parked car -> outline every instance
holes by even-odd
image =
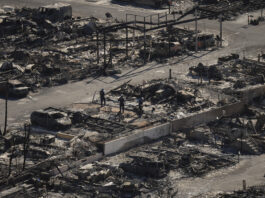
[[[52,5],[49,5],[43,6],[39,8],[39,16],[35,16],[38,17],[39,17],[43,19],[47,19],[53,22],[62,21],[66,19],[71,19],[72,17],[72,8],[70,4],[62,3],[56,3]]]
[[[237,54],[235,54],[231,53],[233,54],[221,57],[218,58],[218,64],[221,64],[228,61],[233,60],[239,59],[239,55]]]
[[[54,130],[63,130],[67,129],[71,127],[72,122],[70,118],[66,112],[52,108],[46,108],[48,109],[39,110],[32,112],[31,117],[31,122],[33,125],[42,127],[47,129]]]
[[[17,80],[8,80],[8,82],[1,82],[0,85],[0,91],[1,95],[5,95],[8,91],[8,95],[13,97],[20,98],[25,97],[27,96],[29,92],[29,88],[22,83],[21,81]]]

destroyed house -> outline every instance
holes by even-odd
[[[58,3],[54,3],[56,4],[43,6],[39,8],[40,17],[46,19],[47,19],[53,22],[62,21],[66,19],[70,19],[72,16],[72,8],[70,4]]]
[[[20,21],[15,18],[13,18],[6,16],[0,16],[0,37],[3,37],[9,35],[14,34],[21,29],[21,25]]]

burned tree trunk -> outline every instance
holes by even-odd
[[[30,137],[31,128],[30,124],[25,124],[24,126],[25,134],[25,138],[23,147],[24,151],[24,155],[23,166],[22,170],[24,170],[25,169],[26,161],[27,154],[29,149],[29,145]]]
[[[9,141],[11,141],[11,145],[13,146],[11,150],[11,153],[9,157],[9,163],[8,174],[7,178],[8,177],[11,175],[12,169],[12,162],[14,155],[15,148],[14,145],[14,139],[13,138]]]

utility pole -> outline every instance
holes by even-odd
[[[195,29],[196,35],[195,48],[196,54],[198,51],[198,28],[197,13],[197,7],[195,10]]]
[[[242,141],[243,137],[243,132],[241,130],[241,142],[240,146],[241,148],[240,149],[242,154],[243,146],[243,139]]]
[[[133,36],[133,48],[135,45],[135,35],[136,21],[136,15],[134,15],[134,23]]]
[[[169,26],[167,26],[168,36],[168,55],[170,58],[171,54],[171,50],[170,52],[171,48],[170,50],[171,46],[171,27]]]
[[[152,29],[152,15],[150,15],[150,26]]]
[[[9,158],[9,165],[8,174],[8,178],[11,174],[12,170],[12,162],[14,155],[15,149],[14,145],[14,141],[12,137],[12,146],[13,146],[11,150],[11,152]]]
[[[97,32],[97,64],[99,64],[99,33],[97,30],[96,34]]]
[[[106,66],[106,33],[104,29],[104,70]]]
[[[30,138],[31,128],[30,124],[26,123],[24,125],[25,134],[25,138],[23,147],[24,151],[24,157],[22,170],[26,169],[25,168],[26,163],[26,159],[29,148],[29,144]]]
[[[165,13],[166,23],[166,28],[168,24],[167,16],[167,13]]]
[[[126,24],[126,57],[128,60],[128,28]]]
[[[6,86],[5,101],[5,116],[4,131],[3,136],[5,136],[7,132],[7,120],[8,106],[8,90],[9,92],[8,87],[9,89],[8,84],[8,80],[6,80]]]
[[[146,23],[146,17],[144,17],[144,63],[146,63],[146,26],[145,21]]]
[[[220,28],[220,47],[222,47],[222,39],[223,41],[222,36],[222,24],[223,16],[221,15],[219,16]]]
[[[126,59],[128,59],[128,29],[127,24],[128,20],[128,16],[126,13]]]
[[[168,0],[169,10],[169,15],[171,12],[171,0]]]
[[[109,42],[110,42],[110,43],[109,47],[110,45],[109,53],[109,61],[108,66],[109,64],[112,68],[113,65],[112,64],[112,43],[114,40],[114,38],[111,38]]]
[[[249,17],[250,19],[250,17],[248,13],[247,12],[248,20],[248,26],[250,22]]]

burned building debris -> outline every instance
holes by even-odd
[[[215,86],[219,86],[219,89],[223,89],[224,93],[229,94],[240,95],[240,92],[250,86],[260,85],[264,85],[264,63],[255,60],[245,59],[240,59],[237,54],[233,54],[230,56],[220,57],[218,60],[218,64],[208,66],[204,66],[201,62],[197,66],[189,67],[190,75],[199,79],[201,83],[206,80],[209,82],[214,81]]]
[[[175,146],[173,145],[174,141],[174,137],[170,137],[162,141],[163,145],[158,147],[151,147],[150,151],[148,147],[144,152],[139,153],[138,152],[136,156],[130,155],[127,157],[134,159],[130,162],[120,164],[120,167],[124,170],[138,175],[156,178],[166,177],[170,170],[180,170],[184,174],[192,177],[201,176],[213,170],[228,166],[234,165],[236,162],[236,160],[229,156],[223,157],[216,155],[203,152],[194,148],[189,149],[180,147],[186,142],[180,142]],[[166,142],[170,140],[172,142]],[[213,168],[211,165],[214,164]],[[160,153],[160,149],[162,152]]]
[[[255,60],[236,54],[226,55],[225,51],[228,40],[224,42],[222,35],[222,22],[231,20],[237,15],[256,10],[265,6],[264,1],[243,1],[239,0],[213,1],[187,1],[192,7],[176,11],[173,8],[175,3],[179,5],[186,2],[148,1],[143,3],[156,6],[169,4],[169,13],[161,14],[160,10],[150,15],[141,16],[126,13],[126,21],[115,19],[115,15],[109,12],[105,14],[106,20],[93,17],[84,18],[73,16],[71,4],[58,3],[37,8],[20,8],[4,7],[0,12],[0,96],[5,99],[5,117],[4,132],[0,126],[0,197],[184,197],[202,197],[214,192],[214,197],[254,197],[264,195],[264,186],[246,188],[229,194],[218,189],[196,185],[190,190],[196,193],[184,192],[183,185],[204,182],[208,185],[220,176],[235,175],[234,184],[243,178],[243,174],[253,159],[263,159],[265,151],[264,76],[264,55],[262,51]],[[115,79],[115,87],[111,85],[95,87],[93,98],[89,92],[85,102],[80,101],[70,104],[58,106],[34,108],[29,115],[24,115],[23,119],[8,125],[7,101],[15,98],[23,105],[31,98],[31,94],[43,87],[50,87],[83,80],[89,77],[101,80]],[[172,73],[170,68],[168,77],[129,80],[126,75],[119,77],[124,69],[142,69],[153,64],[163,67],[176,65],[180,59],[185,67],[181,73]],[[219,19],[220,30],[198,30],[198,20]],[[207,58],[197,59],[209,52],[217,63],[209,63]],[[261,16],[258,20],[252,18],[249,23],[255,25],[263,21]],[[194,29],[184,25],[191,22],[196,24]],[[190,14],[188,19],[180,20]],[[102,88],[103,96],[98,92]]]
[[[236,16],[237,16],[243,13],[249,12],[263,8],[265,7],[264,1],[260,0],[230,0],[224,1],[212,0],[214,1],[204,0],[206,1],[201,1],[201,5],[200,6],[201,10],[200,14],[203,15],[207,14],[210,12],[214,12],[219,13],[223,15],[223,19],[228,20],[234,20]]]
[[[129,65],[139,66],[149,61],[165,59],[174,56],[181,56],[188,53],[189,50],[195,50],[195,31],[179,28],[174,25],[183,23],[176,20],[175,15],[153,16],[153,22],[131,21],[129,15],[127,23],[121,22],[113,20],[107,20],[97,19],[93,17],[81,19],[72,17],[72,9],[70,5],[59,3],[54,5],[44,6],[37,9],[26,8],[16,9],[10,13],[1,14],[0,26],[1,28],[0,62],[1,66],[0,81],[5,81],[8,79],[15,79],[20,81],[28,87],[30,91],[34,92],[42,87],[60,85],[72,81],[81,80],[90,76],[105,75],[111,75],[119,73],[122,66],[126,63]],[[216,45],[215,35],[202,33],[198,37],[198,48],[202,50]],[[127,24],[131,24],[136,23],[135,27],[127,26]],[[143,23],[146,23],[145,28],[141,27]],[[149,31],[148,35],[142,36]]]
[[[205,108],[209,108],[214,105],[215,101],[205,98],[203,98],[202,93],[203,90],[200,90],[191,84],[190,84],[189,88],[185,88],[178,84],[173,80],[160,80],[153,80],[144,84],[135,86],[126,83],[119,87],[114,89],[110,93],[114,95],[109,97],[110,101],[115,100],[116,95],[123,94],[129,102],[128,108],[130,108],[138,114],[138,110],[136,107],[136,102],[137,98],[142,97],[144,102],[143,103],[143,113],[142,118],[151,118],[156,116],[157,118],[161,117],[169,119],[169,120],[178,117],[180,118],[182,115],[194,112],[199,111]]]
[[[178,175],[176,180],[181,182],[184,178],[205,177],[213,172],[220,171],[228,167],[235,169],[238,163],[238,150],[243,155],[251,154],[258,155],[264,153],[264,133],[265,121],[264,116],[259,109],[263,109],[263,103],[259,102],[261,98],[257,99],[251,106],[246,106],[242,113],[230,116],[223,115],[216,120],[192,127],[188,127],[175,131],[157,141],[145,140],[148,144],[134,148],[123,153],[109,157],[103,156],[106,144],[110,141],[132,135],[138,130],[143,130],[169,122],[209,111],[213,108],[222,108],[242,99],[237,95],[232,94],[225,104],[220,103],[220,92],[214,97],[214,90],[218,89],[213,82],[213,88],[208,86],[209,94],[201,84],[188,80],[191,74],[186,74],[186,81],[178,79],[161,79],[149,81],[139,84],[124,83],[106,93],[106,105],[102,107],[96,98],[92,103],[76,103],[64,108],[49,108],[32,112],[30,130],[26,127],[25,131],[30,131],[29,136],[23,134],[20,129],[12,129],[1,141],[1,170],[8,169],[1,177],[1,191],[3,197],[21,195],[43,196],[47,194],[51,196],[60,196],[71,193],[72,195],[97,197],[113,195],[120,197],[126,196],[130,197],[147,196],[161,197],[163,195],[178,195],[178,190],[171,181],[173,175]],[[212,81],[221,81],[227,76],[223,74],[222,64],[228,64],[236,60],[230,58],[223,60],[213,69],[200,63],[197,67],[189,69],[193,76],[212,72]],[[119,112],[118,99],[121,94],[125,97],[126,103],[124,114]],[[138,97],[143,97],[143,111],[140,117],[137,102]],[[247,59],[241,60],[236,56],[237,64],[243,64]],[[222,89],[224,97],[228,98],[229,93]],[[8,182],[18,186],[12,187],[4,185]],[[27,137],[29,146],[23,146]],[[23,188],[18,187],[19,184],[24,184]],[[189,89],[185,85],[189,84]],[[210,93],[213,97],[208,97]],[[254,86],[250,84],[246,86]]]
[[[264,125],[262,117],[258,112],[252,108],[246,110],[242,115],[238,115],[234,117],[224,117],[212,122],[207,125],[196,128],[192,130],[187,133],[187,138],[191,140],[199,141],[221,147],[225,150],[229,150],[235,154],[239,152],[245,154],[260,155],[258,154],[264,153],[264,134],[263,130]]]
[[[221,194],[216,195],[216,197],[221,198],[226,198],[243,197],[241,198],[250,197],[262,197],[265,193],[265,186],[252,186],[245,190],[241,190],[229,193]]]

